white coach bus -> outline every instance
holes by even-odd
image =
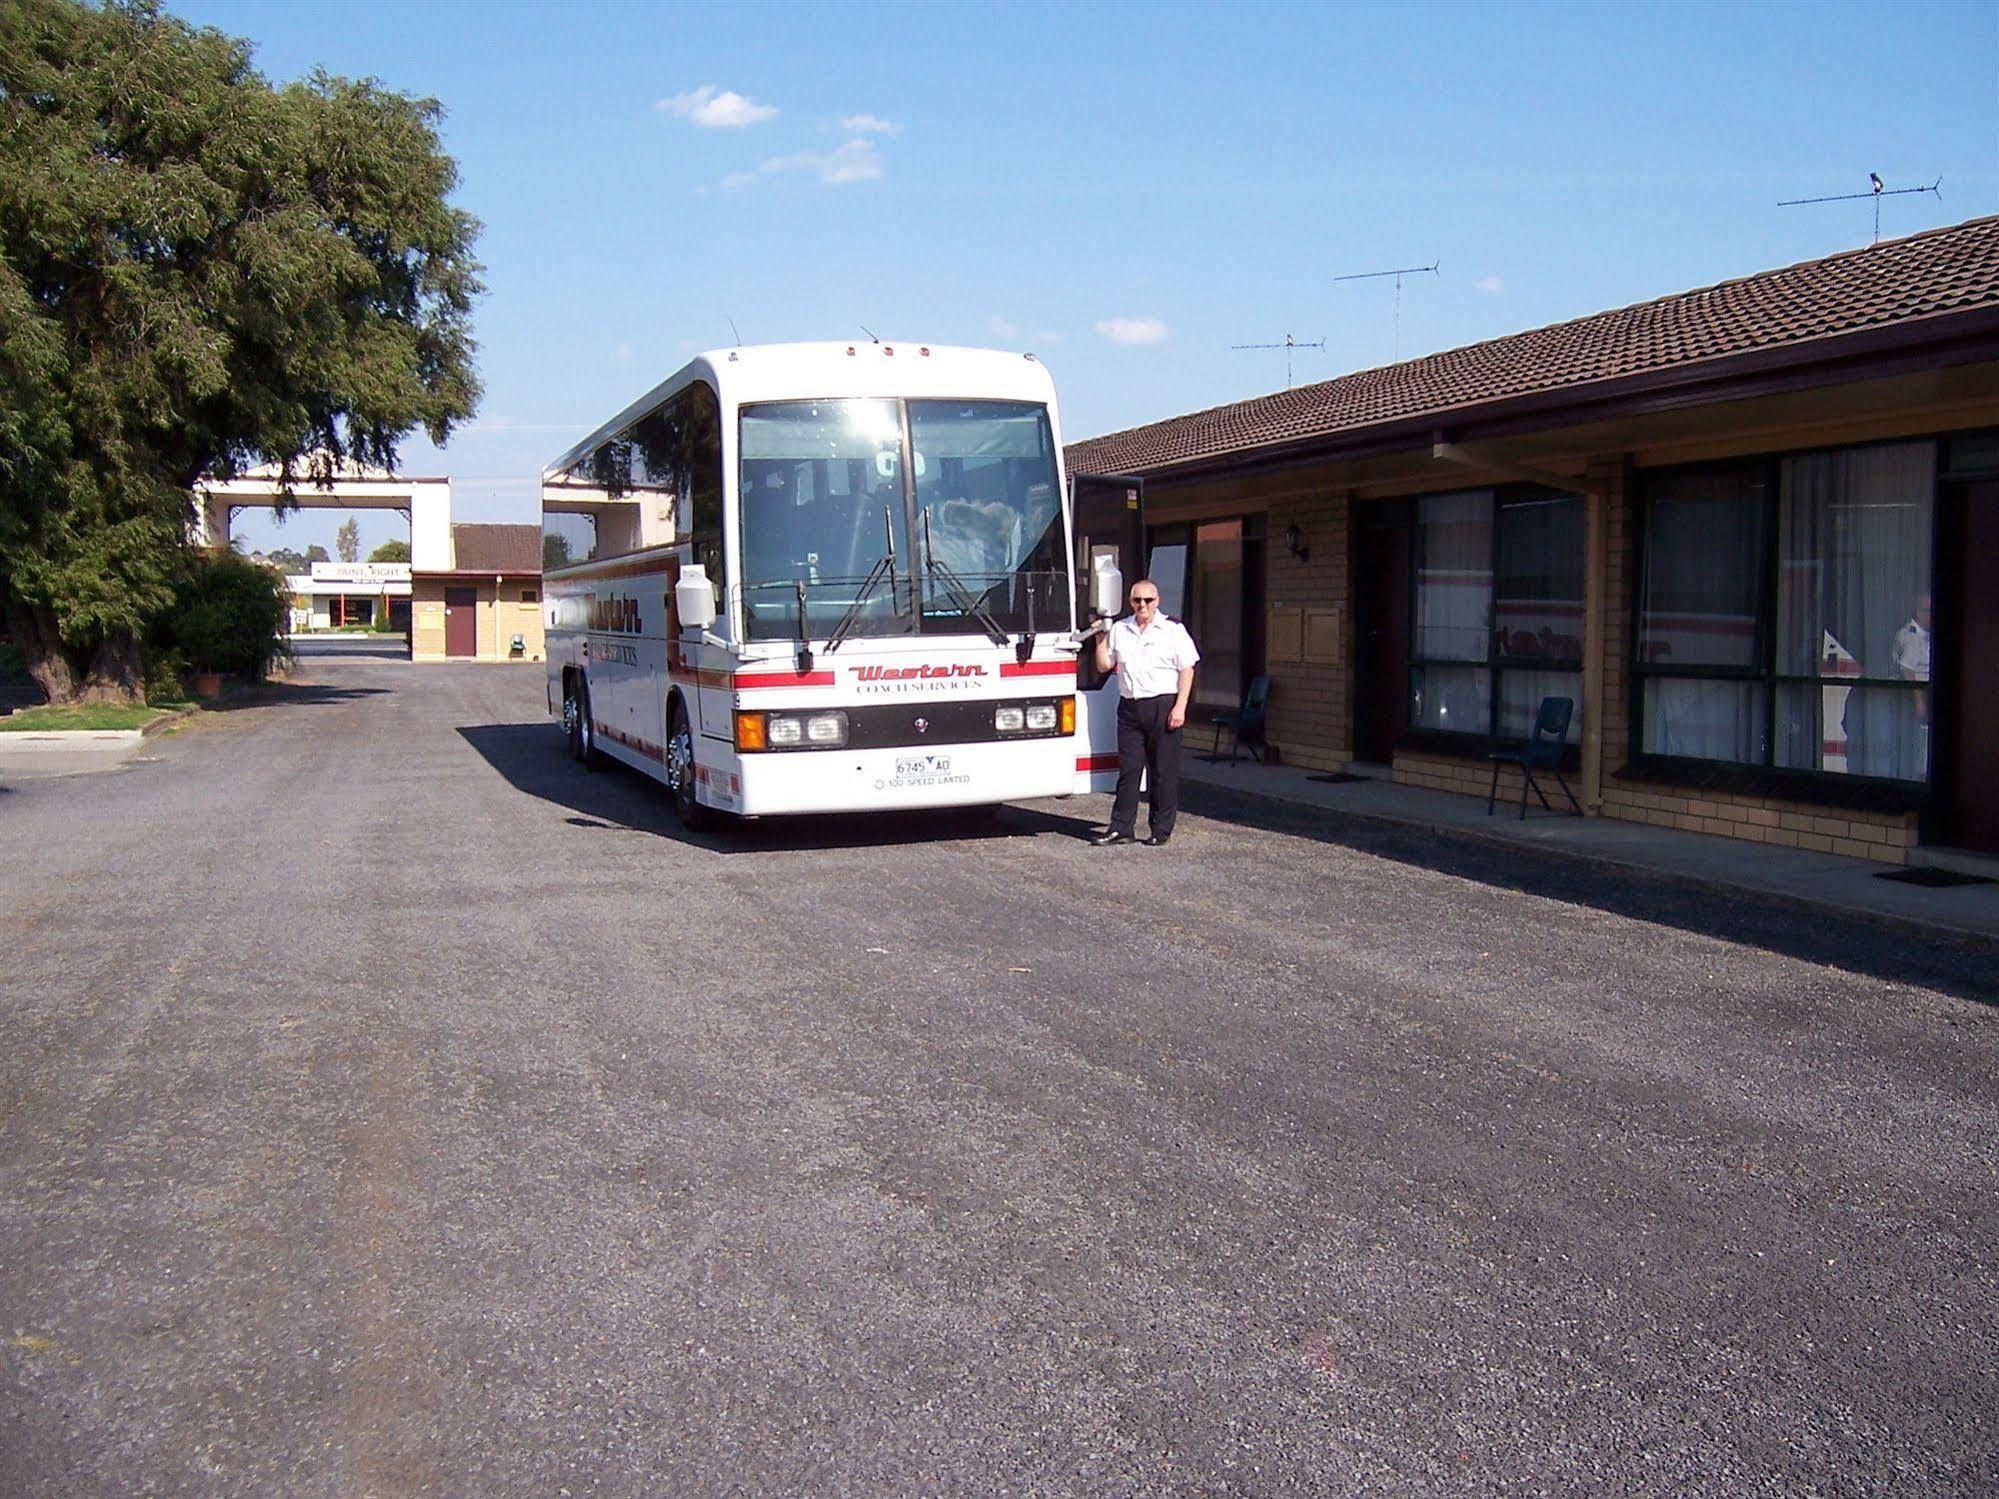
[[[1115,684],[1102,685],[1078,639],[1079,613],[1120,611],[1121,572],[1142,555],[1142,497],[1135,482],[1087,480],[1081,504],[1101,519],[1079,529],[1066,502],[1053,382],[1031,355],[901,344],[751,346],[705,353],[555,461],[542,476],[549,708],[585,765],[608,755],[664,782],[683,821],[698,826],[717,808],[740,816],[979,805],[1108,789],[1115,777]],[[1092,598],[1078,591],[1079,557],[1095,585]]]

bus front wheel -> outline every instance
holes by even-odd
[[[700,803],[696,795],[696,772],[693,735],[684,707],[676,701],[672,711],[666,754],[667,782],[676,815],[684,827],[690,831],[701,831],[712,825],[712,810]]]

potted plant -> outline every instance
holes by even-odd
[[[175,624],[175,634],[182,649],[196,666],[190,679],[193,690],[200,698],[213,699],[221,694],[221,674],[216,665],[230,645],[231,623],[226,606],[217,599],[201,599],[184,606]]]

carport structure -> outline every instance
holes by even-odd
[[[277,465],[261,465],[234,479],[204,481],[195,487],[196,517],[195,540],[198,545],[227,547],[235,515],[244,510],[288,506],[308,509],[389,510],[402,514],[410,523],[411,568],[415,571],[448,571],[453,567],[450,480],[443,477],[412,477],[345,463],[322,479],[301,474],[288,495],[282,490]]]

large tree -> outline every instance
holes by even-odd
[[[472,247],[478,224],[447,201],[457,175],[437,136],[438,104],[323,74],[276,89],[251,68],[247,43],[164,16],[152,0],[0,0],[0,590],[14,639],[52,700],[128,697],[141,689],[140,638],[147,621],[170,603],[189,556],[194,485],[266,461],[279,464],[287,484],[325,477],[344,459],[392,467],[398,441],[420,426],[439,443],[477,404],[468,313],[480,287]]]

